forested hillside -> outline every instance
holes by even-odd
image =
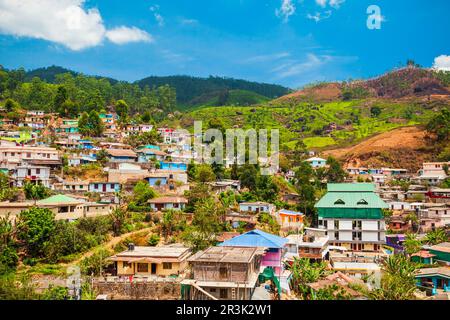
[[[170,76],[168,77],[148,77],[137,82],[141,87],[141,88],[147,85],[151,87],[166,84],[177,89],[177,101],[184,105],[189,105],[198,104],[196,98],[213,93],[217,97],[230,90],[241,90],[250,91],[270,99],[273,99],[289,93],[290,89],[277,85],[253,82],[231,78],[215,77],[211,76],[207,78],[201,78],[186,76]]]
[[[203,105],[219,106],[224,105],[248,105],[265,102],[272,99],[288,94],[290,89],[277,85],[253,82],[231,78],[215,77],[202,78],[186,76],[171,76],[163,77],[153,76],[131,83],[94,75],[88,76],[72,70],[57,66],[52,66],[28,71],[21,69],[8,71],[16,74],[18,79],[22,82],[32,82],[35,77],[50,84],[60,84],[71,77],[77,79],[91,79],[91,84],[98,88],[102,97],[106,102],[116,99],[124,99],[132,107],[132,111],[139,111],[157,108],[152,97],[147,95],[152,89],[167,86],[175,89],[177,106],[181,108]],[[99,80],[95,85],[93,79]],[[105,83],[109,82],[111,89]],[[141,97],[146,97],[142,102]]]

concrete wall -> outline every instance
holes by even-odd
[[[94,282],[93,288],[100,294],[106,294],[111,300],[179,300],[181,297],[181,285],[179,281],[174,281],[168,282],[163,281],[147,282],[135,282],[131,283],[128,281],[123,283],[115,282],[111,283],[105,282]]]

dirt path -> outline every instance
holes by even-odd
[[[150,227],[146,228],[134,231],[115,237],[114,237],[107,242],[100,245],[90,250],[82,255],[81,257],[74,261],[70,262],[67,266],[71,266],[76,265],[80,262],[85,258],[92,256],[99,248],[111,249],[122,241],[131,236],[140,234],[142,233],[151,232],[154,227]]]

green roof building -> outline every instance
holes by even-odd
[[[330,243],[336,245],[345,247],[350,250],[359,251],[379,251],[385,242],[385,224],[382,210],[389,207],[375,192],[375,185],[366,183],[344,183],[342,184],[327,184],[328,191],[315,206],[318,211],[319,223],[319,227],[327,230]]]

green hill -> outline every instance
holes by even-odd
[[[177,101],[184,106],[189,106],[202,104],[207,102],[217,96],[219,96],[223,93],[228,91],[241,90],[252,92],[261,96],[272,99],[282,96],[290,92],[290,89],[278,85],[246,81],[237,79],[211,76],[207,78],[202,78],[187,76],[176,76],[160,77],[153,76],[135,82],[142,87],[147,86],[152,87],[167,84],[175,88],[177,92]],[[238,97],[243,95],[235,95]]]
[[[226,128],[260,129],[280,129],[281,146],[288,150],[294,148],[297,141],[302,140],[308,148],[321,149],[326,147],[350,145],[375,134],[385,132],[396,128],[426,123],[429,119],[443,104],[435,101],[423,102],[396,102],[392,100],[378,99],[342,101],[319,104],[301,103],[294,105],[279,105],[275,106],[263,105],[248,107],[237,106],[207,107],[200,108],[184,113],[178,119],[165,123],[171,125],[178,125],[191,129],[194,121],[203,121],[205,127],[211,118],[220,118]],[[370,112],[373,107],[378,107],[381,111],[380,115],[375,116]]]
[[[71,70],[58,66],[53,66],[35,69],[26,72],[25,77],[25,81],[31,81],[33,77],[37,77],[46,82],[51,83],[55,83],[57,75],[62,74],[69,73],[76,76],[82,73]],[[108,80],[112,84],[118,83],[118,80],[106,77],[96,76],[91,76],[97,79],[101,79],[103,78]]]
[[[244,90],[222,90],[224,91],[213,92],[205,94],[190,101],[193,106],[233,106],[231,105],[240,106],[248,106],[258,104],[262,104],[271,100],[266,97],[250,91]]]

